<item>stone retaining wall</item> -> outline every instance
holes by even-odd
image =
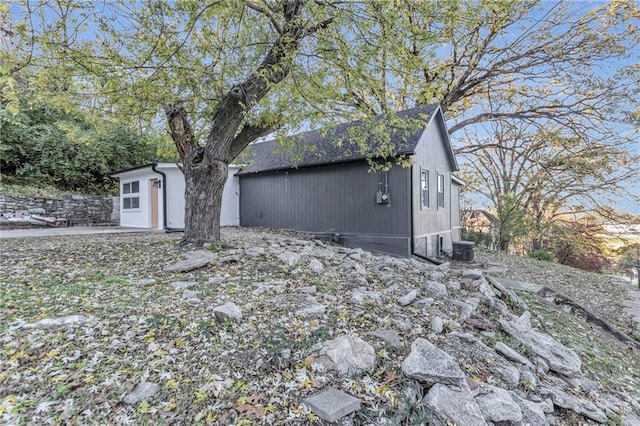
[[[19,212],[27,212],[39,209],[44,210],[43,216],[52,217],[59,219],[72,219],[78,222],[83,222],[91,224],[117,222],[119,218],[119,205],[117,214],[114,214],[114,204],[113,199],[118,197],[106,196],[108,197],[89,195],[66,195],[61,198],[52,198],[21,196],[17,196],[0,193],[0,213],[10,213],[15,215]]]

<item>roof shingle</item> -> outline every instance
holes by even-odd
[[[380,123],[385,116],[378,115],[370,123],[359,120],[340,124],[325,131],[319,130],[313,130],[298,134],[291,137],[296,142],[294,146],[285,150],[278,146],[275,140],[260,142],[250,145],[250,152],[247,165],[238,174],[256,173],[265,171],[360,160],[373,156],[380,145],[373,136],[367,135],[366,152],[362,152],[359,144],[350,140],[350,135],[367,128],[372,123]],[[390,132],[390,141],[394,151],[391,155],[412,155],[419,140],[434,112],[439,109],[439,104],[432,104],[417,107],[397,112],[396,117],[414,125],[394,125],[393,117],[386,126],[384,130]],[[425,125],[416,126],[418,120]]]

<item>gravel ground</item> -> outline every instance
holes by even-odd
[[[399,368],[415,336],[425,336],[435,313],[447,318],[446,303],[426,307],[398,305],[397,299],[411,289],[421,287],[434,266],[353,250],[327,247],[292,233],[263,230],[223,229],[223,241],[210,249],[217,254],[212,264],[184,274],[165,273],[162,268],[182,259],[186,249],[180,246],[180,234],[121,234],[64,236],[0,240],[0,422],[6,424],[319,424],[319,419],[301,404],[302,399],[330,385],[360,398],[364,407],[352,419],[355,424],[377,424],[398,414],[398,398],[407,383]],[[544,331],[576,349],[585,363],[585,371],[607,389],[640,395],[640,357],[575,318],[536,303],[535,298],[523,295]],[[621,314],[620,290],[609,278],[553,264],[478,252],[478,261],[508,265],[504,277],[543,284],[566,293],[628,331],[629,320]],[[378,366],[374,372],[353,378],[336,378],[317,368],[310,355],[315,344],[346,334],[366,335],[372,331],[393,327],[397,315],[401,314],[413,328],[402,333],[403,346],[397,349],[377,345]],[[288,265],[275,254],[287,252],[303,253],[311,246],[336,254],[322,259],[323,272],[314,271],[306,265]],[[382,303],[355,303],[349,293],[359,265],[365,265],[370,290],[381,292]],[[328,307],[323,317],[307,318],[294,314],[302,306],[297,294],[312,295]],[[68,315],[83,315],[88,321],[68,327],[24,329],[25,324]],[[233,301],[243,310],[241,322],[215,322],[214,307]],[[148,401],[126,404],[126,398],[141,381],[158,384],[157,393]],[[195,301],[169,285],[178,281],[194,283],[191,289],[201,301]],[[463,366],[465,373],[482,376],[483,365]],[[454,265],[446,272],[453,280],[466,265]],[[465,331],[477,333],[470,325]]]

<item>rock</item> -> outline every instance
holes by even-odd
[[[360,374],[364,372],[370,372],[374,370],[376,363],[376,356],[374,348],[366,342],[358,337],[353,335],[340,337],[323,343],[317,351],[313,351],[317,354],[316,362],[323,366],[329,371],[336,371],[340,377],[348,377]]]
[[[311,270],[318,273],[318,272],[322,272],[324,270],[324,266],[319,260],[314,258],[310,260],[308,265]]]
[[[505,422],[516,423],[522,421],[522,413],[520,407],[512,398],[508,391],[494,386],[487,385],[481,387],[479,394],[474,397],[485,419],[492,422]]]
[[[442,346],[442,349],[453,356],[460,365],[484,365],[486,369],[490,372],[496,382],[497,386],[509,389],[513,389],[517,388],[520,382],[520,373],[519,369],[503,359],[491,348],[486,345],[472,334],[454,331],[447,334]]]
[[[460,282],[456,281],[447,281],[445,284],[449,292],[457,292],[461,290],[461,286]]]
[[[330,387],[327,390],[304,399],[303,402],[311,411],[319,417],[329,422],[334,422],[343,417],[351,413],[360,409],[360,400],[340,390]]]
[[[242,313],[239,307],[233,303],[228,303],[214,308],[213,311],[217,322],[232,321],[239,321],[242,317]]]
[[[533,373],[529,371],[523,370],[525,371],[521,371],[521,383],[525,389],[529,390],[534,389],[535,389],[538,383],[538,381],[537,376]]]
[[[197,282],[185,281],[177,281],[175,282],[171,282],[169,285],[172,287],[177,290],[182,289],[187,289],[196,285],[197,285]]]
[[[265,254],[265,250],[264,247],[258,246],[253,246],[251,247],[245,248],[244,253],[246,256],[254,258]]]
[[[548,364],[549,369],[566,376],[571,377],[580,375],[581,365],[581,361],[578,355],[572,350],[563,345],[548,335],[540,333],[532,329],[528,329],[519,321],[515,323],[500,319],[499,322],[504,330],[508,334],[522,344],[527,345],[540,357]]]
[[[220,256],[218,260],[219,260],[220,263],[239,263],[241,258],[237,251],[232,251]]]
[[[521,411],[522,417],[522,425],[537,426],[548,426],[549,424],[546,418],[545,413],[539,404],[532,401],[527,400],[520,397],[516,394],[512,392],[511,395],[513,399],[518,405]]]
[[[325,314],[326,310],[326,306],[322,304],[316,302],[308,306],[300,309],[295,312],[295,316],[306,318],[315,318],[320,317]],[[315,298],[314,301],[315,302]]]
[[[490,307],[494,305],[495,301],[494,299],[496,295],[487,281],[483,278],[482,278],[478,280],[477,279],[478,284],[477,289],[485,298],[489,303]]]
[[[490,262],[486,264],[485,263],[484,268],[485,272],[487,273],[502,274],[507,272],[508,268],[506,264],[495,262]]]
[[[134,405],[151,397],[158,391],[159,387],[157,384],[150,382],[141,382],[134,388],[132,392],[127,395],[124,399],[124,402],[131,405]]]
[[[599,423],[605,423],[607,419],[606,414],[596,406],[591,401],[571,395],[559,389],[545,385],[540,387],[540,393],[543,395],[548,395],[552,398],[554,405],[573,411]]]
[[[131,284],[142,287],[150,285],[155,284],[156,280],[151,278],[144,278],[146,279],[142,279],[131,281]]]
[[[165,267],[164,270],[166,272],[186,272],[200,268],[207,265],[208,263],[212,261],[214,257],[214,253],[206,250],[197,250],[184,253],[185,260],[181,261],[169,266]]]
[[[443,332],[444,328],[444,324],[442,319],[438,316],[434,316],[431,321],[430,326],[431,329],[433,333],[437,334],[441,334]]]
[[[483,276],[482,272],[476,269],[466,269],[468,270],[464,270],[462,274],[462,278],[466,278],[472,280],[477,280],[483,277]]]
[[[442,283],[434,281],[428,281],[423,284],[423,288],[425,292],[428,296],[436,299],[440,298],[444,298],[448,296],[447,287]]]
[[[382,305],[381,293],[376,291],[369,291],[364,288],[360,287],[355,289],[351,293],[351,298],[356,304],[362,305],[368,302],[372,302],[378,305]]]
[[[402,342],[399,335],[397,331],[388,329],[384,330],[369,332],[369,335],[379,339],[394,349],[398,349],[402,346]]]
[[[479,306],[480,300],[477,298],[469,298],[465,301],[459,300],[452,300],[451,303],[456,309],[458,314],[458,321],[463,322],[467,321],[468,319],[476,313]]]
[[[538,374],[543,375],[549,372],[549,367],[547,363],[543,358],[537,356],[536,361],[536,369],[538,373]]]
[[[514,325],[523,331],[527,331],[531,330],[532,326],[531,325],[531,316],[529,311],[525,311],[517,320],[513,321]]]
[[[67,315],[69,316],[60,317],[52,319],[43,319],[37,322],[24,324],[21,328],[30,329],[45,329],[64,325],[68,325],[81,324],[89,321],[89,318],[81,315]]]
[[[410,304],[418,297],[419,293],[419,291],[414,289],[408,293],[403,296],[399,298],[397,302],[402,306],[406,306]]]
[[[437,271],[430,274],[430,280],[443,282],[446,277],[446,275],[444,272],[440,271]]]
[[[393,317],[392,322],[396,327],[405,332],[410,330],[414,327],[413,326],[412,322],[406,317],[402,315],[398,315],[398,316]]]
[[[427,382],[432,382],[455,385],[464,385],[465,376],[458,366],[454,359],[447,353],[441,350],[427,340],[422,338],[417,338],[412,344],[410,353],[405,359],[402,364],[402,370],[405,376]]]
[[[198,301],[200,300],[198,296],[199,296],[199,292],[188,290],[184,290],[183,294],[182,295],[182,299],[192,300],[196,300]]]
[[[333,249],[326,247],[320,246],[319,246],[311,248],[309,254],[311,256],[321,258],[328,260],[331,260],[335,255],[335,253]]]
[[[502,355],[506,358],[510,360],[515,361],[521,364],[532,366],[529,360],[518,352],[504,343],[502,342],[497,342],[494,346],[494,348],[498,353]]]
[[[416,307],[426,308],[432,305],[436,301],[432,298],[421,298],[416,300],[411,304]]]
[[[482,426],[487,424],[470,390],[464,384],[458,387],[451,387],[438,383],[429,390],[427,395],[423,398],[422,402],[430,411],[432,416],[429,420],[429,425],[440,426],[444,426],[453,424],[461,426]]]
[[[301,257],[299,254],[288,251],[282,251],[277,254],[276,257],[281,261],[289,266],[293,266],[295,265],[300,261]]]

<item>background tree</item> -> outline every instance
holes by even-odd
[[[137,121],[142,128],[157,123],[160,112],[181,157],[186,184],[185,241],[196,243],[219,239],[219,218],[222,193],[227,174],[227,166],[249,143],[281,126],[282,111],[292,103],[290,93],[270,93],[295,70],[295,59],[304,42],[330,23],[332,8],[319,2],[307,2],[302,0],[264,1],[243,0],[203,3],[182,1],[172,2],[145,1],[133,3],[125,1],[75,3],[58,0],[36,3],[30,1],[13,6],[15,35],[11,57],[3,62],[20,71],[20,77],[28,79],[31,99],[38,100],[56,93],[63,102],[73,101],[88,110],[115,115],[124,122]]]
[[[108,174],[113,171],[123,169],[156,160],[160,155],[158,141],[116,123],[91,122],[78,113],[72,114],[44,107],[36,108],[23,108],[16,116],[11,113],[0,102],[0,167],[3,181],[7,183],[40,186],[51,186],[62,190],[101,194],[113,193],[117,186]]]
[[[390,6],[383,2],[366,2],[235,0],[201,5],[189,2],[64,2],[60,0],[40,3],[26,2],[7,33],[14,41],[9,59],[2,59],[3,69],[29,76],[33,96],[56,94],[56,99],[72,99],[86,108],[115,114],[122,120],[137,119],[142,127],[159,122],[158,111],[163,110],[174,142],[183,158],[187,187],[186,238],[195,242],[218,238],[219,207],[226,166],[248,143],[287,123],[290,130],[309,118],[321,122],[370,117],[427,102],[440,101],[452,122],[451,129],[459,146],[470,156],[490,148],[495,141],[478,142],[462,131],[480,123],[501,120],[522,121],[545,130],[550,124],[565,140],[596,141],[628,152],[633,135],[619,131],[619,123],[630,122],[638,107],[638,67],[635,59],[638,45],[637,5],[633,2],[614,2],[604,5],[526,1],[469,2],[445,1],[436,3],[413,0]]]
[[[502,234],[501,247],[506,248],[511,237],[532,227],[535,248],[558,212],[570,208],[583,212],[592,211],[612,219],[618,195],[634,198],[628,191],[638,185],[637,114],[639,104],[640,72],[637,62],[639,51],[639,14],[636,2],[614,2],[602,5],[529,1],[481,2],[409,2],[391,11],[375,2],[354,3],[344,28],[333,27],[335,43],[321,52],[323,71],[313,75],[313,85],[327,88],[322,94],[338,105],[334,112],[348,112],[355,117],[364,117],[434,101],[441,101],[450,121],[456,149],[473,175],[465,176],[470,188],[485,196],[500,219]]]
[[[613,196],[626,192],[623,184],[632,181],[637,174],[636,170],[628,164],[631,157],[624,144],[619,146],[609,141],[587,140],[571,136],[565,136],[563,127],[549,123],[543,128],[531,123],[515,120],[504,120],[483,125],[473,138],[484,149],[478,150],[475,146],[458,150],[465,160],[467,174],[472,177],[472,182],[486,182],[485,186],[477,183],[472,190],[486,198],[496,210],[499,221],[500,249],[507,250],[512,228],[521,229],[520,235],[527,235],[531,241],[531,249],[540,249],[544,238],[558,221],[566,221],[567,214],[582,215],[590,211],[609,213]]]

